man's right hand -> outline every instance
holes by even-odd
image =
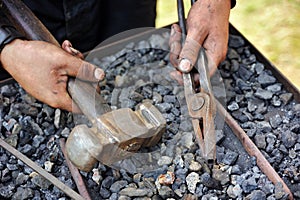
[[[187,35],[184,44],[181,44],[181,29],[176,23],[172,26],[169,43],[170,47],[170,60],[173,66],[185,73],[191,71],[197,60],[200,48],[203,47],[206,51],[207,56],[210,61],[209,70],[211,76],[217,70],[217,66],[226,58],[229,30],[229,17],[231,5],[231,0],[201,0],[194,3],[190,10],[186,21],[187,25]],[[179,66],[179,60],[184,59],[188,62],[181,62],[181,66]]]
[[[72,108],[72,100],[67,91],[68,76],[79,78],[79,79],[94,82],[100,81],[106,76],[103,70],[77,57],[71,55],[62,49],[52,44],[41,41],[25,41],[17,39],[5,46],[0,55],[2,65],[25,90],[35,98],[53,107],[75,112],[81,111],[76,106]]]

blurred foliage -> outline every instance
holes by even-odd
[[[296,86],[300,89],[300,9],[300,0],[253,0],[249,1],[243,0],[237,0],[237,6],[231,10],[230,22],[264,55]],[[176,0],[158,0],[157,7],[157,15],[156,26],[159,27],[165,26],[177,21]],[[186,15],[190,6],[190,0],[184,0],[186,7]]]

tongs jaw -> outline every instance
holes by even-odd
[[[199,77],[200,86],[198,90],[194,87],[194,81],[190,73],[184,73],[183,76],[185,96],[190,117],[192,118],[192,122],[196,138],[201,150],[203,158],[208,161],[214,161],[216,156],[216,139],[214,121],[215,116],[216,112],[214,101],[214,97],[212,91],[212,89],[208,72],[208,63],[205,51],[202,47],[199,54],[198,62],[196,66],[200,76]]]

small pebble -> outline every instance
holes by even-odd
[[[51,172],[53,167],[54,163],[51,162],[51,161],[47,161],[44,163],[44,167],[46,171]]]
[[[233,102],[227,106],[228,110],[233,111],[238,110],[239,109],[239,105],[235,102]]]
[[[157,162],[159,166],[168,165],[170,165],[172,162],[172,158],[167,156],[163,156],[157,161],[159,162]]]
[[[202,165],[198,162],[192,160],[189,166],[189,170],[191,171],[198,172],[202,169]]]
[[[188,187],[189,193],[190,191],[193,195],[195,192],[197,183],[200,182],[200,178],[199,174],[195,172],[191,172],[191,173],[187,175],[186,180],[186,182]]]
[[[162,174],[158,176],[158,180],[161,185],[172,185],[175,179],[175,176],[173,172],[168,171],[166,174]]]
[[[283,104],[285,105],[289,103],[292,99],[293,95],[292,93],[283,93],[285,94],[281,94],[279,97],[281,101],[282,99]]]
[[[92,171],[92,173],[93,171],[92,180],[98,184],[99,185],[101,180],[103,179],[99,172],[99,170],[94,168]]]
[[[262,99],[267,100],[272,99],[273,95],[273,93],[267,90],[266,90],[259,88],[258,88],[254,95],[259,98]]]

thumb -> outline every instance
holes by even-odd
[[[181,52],[180,55],[180,61],[181,59],[178,69],[179,67],[179,70],[186,73],[190,71],[191,71],[197,60],[199,51],[201,47],[200,43],[196,41],[191,37],[188,35],[185,42]]]
[[[76,77],[82,80],[84,80],[94,82],[100,81],[104,79],[105,75],[104,71],[96,66],[90,63],[80,59],[73,56],[70,56],[70,62],[67,63],[67,74],[70,76]]]

